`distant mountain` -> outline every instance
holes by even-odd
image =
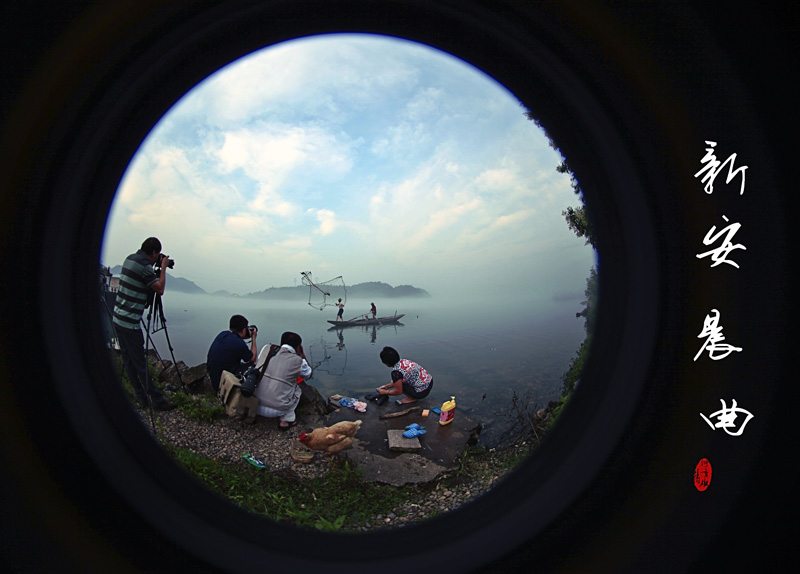
[[[408,285],[401,285],[396,287],[380,282],[366,282],[345,287],[348,297],[383,299],[405,297],[431,297],[426,290]],[[243,297],[254,298],[265,298],[299,300],[308,298],[308,286],[296,286],[294,287],[271,287],[258,292],[248,293]]]
[[[347,288],[348,295],[361,298],[373,298],[420,297],[430,297],[430,295],[426,290],[408,285],[400,285],[396,287],[380,282],[367,282],[353,285]]]
[[[347,296],[358,298],[370,298],[381,299],[407,297],[427,298],[432,296],[425,289],[414,287],[410,285],[400,285],[395,287],[382,282],[365,282],[346,287]],[[240,297],[291,300],[304,300],[308,298],[308,286],[295,286],[293,287],[271,287],[261,291],[249,293]],[[174,277],[167,271],[167,290],[192,294],[207,294],[207,292],[192,281],[181,277]],[[224,290],[212,292],[213,295],[228,296],[239,296]],[[112,275],[118,277],[121,271],[121,264],[110,269]]]
[[[207,293],[205,290],[198,286],[193,282],[187,279],[180,277],[173,277],[167,272],[168,279],[167,280],[167,288],[172,291],[175,291],[194,294],[203,294]]]
[[[193,294],[206,294],[205,290],[198,286],[193,282],[185,278],[172,276],[168,271],[167,274],[167,290]],[[111,275],[118,277],[121,271],[121,265],[118,265],[110,269]]]

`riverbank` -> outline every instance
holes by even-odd
[[[343,463],[317,451],[310,463],[296,462],[291,456],[292,441],[297,438],[303,427],[299,425],[287,431],[278,430],[276,421],[263,419],[253,424],[247,424],[224,417],[208,421],[196,421],[179,408],[171,411],[153,413],[157,419],[158,439],[181,462],[188,457],[214,466],[219,474],[258,476],[265,472],[281,481],[281,485],[290,493],[295,488],[295,496],[289,496],[296,501],[303,500],[304,485],[341,473]],[[347,522],[342,521],[338,528],[349,531],[365,531],[400,527],[447,512],[491,491],[501,479],[521,461],[535,445],[527,440],[502,449],[473,448],[464,453],[459,468],[447,472],[432,482],[401,487],[375,487],[370,503],[361,505],[366,512],[348,517]],[[314,509],[306,508],[305,502],[298,502],[295,512],[323,515],[324,505]],[[206,477],[206,484],[225,495],[224,478],[211,479]],[[264,463],[265,469],[256,468],[241,457],[249,453]],[[139,409],[143,424],[151,428],[149,411]],[[540,439],[546,432],[546,419],[539,421]],[[338,516],[324,516],[324,524],[332,524]],[[351,488],[353,497],[361,496],[360,488]],[[198,463],[194,462],[186,469],[191,473]],[[317,502],[312,492],[308,505]]]

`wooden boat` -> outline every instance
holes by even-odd
[[[382,325],[387,324],[397,324],[404,314],[396,314],[392,316],[372,318],[371,316],[361,316],[353,319],[337,321],[335,320],[328,320],[327,322],[337,327],[356,326]]]

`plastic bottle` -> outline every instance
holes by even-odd
[[[454,417],[456,404],[455,401],[455,397],[451,395],[451,400],[446,402],[442,404],[439,425],[444,425],[448,424],[452,421]]]

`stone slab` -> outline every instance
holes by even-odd
[[[404,430],[396,429],[391,429],[387,431],[388,441],[388,447],[390,451],[399,452],[417,452],[422,448],[418,437],[408,438],[403,436]]]
[[[350,461],[363,471],[363,480],[370,482],[378,482],[400,486],[404,484],[417,484],[431,481],[446,471],[458,467],[463,452],[470,442],[477,441],[481,426],[457,408],[455,417],[451,423],[443,426],[438,424],[438,416],[422,417],[422,410],[442,405],[442,397],[423,399],[417,404],[422,408],[402,416],[381,419],[380,416],[405,410],[407,405],[401,406],[389,401],[380,406],[368,401],[367,411],[363,414],[351,408],[343,407],[325,416],[308,415],[301,418],[301,428],[307,431],[323,426],[329,426],[343,420],[363,420],[351,448],[339,452],[339,456]],[[415,453],[392,451],[389,444],[389,431],[403,432],[408,425],[415,422],[426,429],[426,434],[416,439],[421,446]]]

